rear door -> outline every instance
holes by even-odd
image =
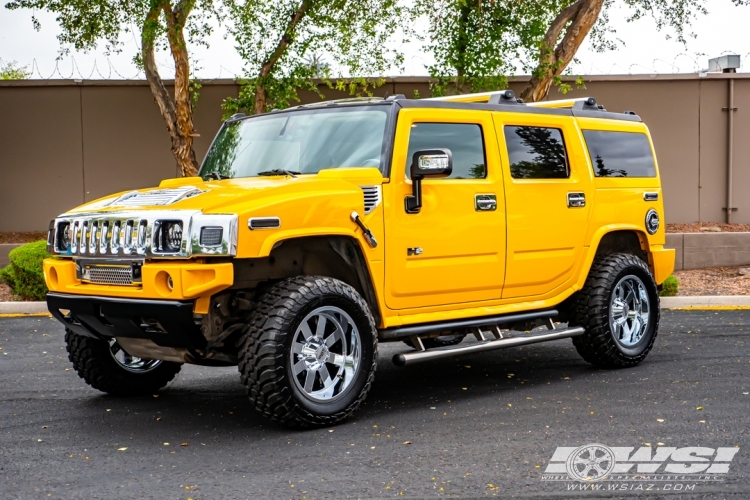
[[[503,298],[533,297],[542,299],[560,292],[574,282],[576,269],[581,259],[593,200],[592,178],[581,143],[580,132],[573,119],[563,116],[520,113],[496,113],[494,117],[503,165],[507,216],[507,259]]]

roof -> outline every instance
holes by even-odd
[[[602,106],[597,104],[596,99],[592,97],[528,103],[516,98],[512,90],[498,91],[420,99],[408,99],[402,94],[393,95],[385,98],[373,97],[350,98],[317,102],[295,106],[282,110],[273,110],[269,113],[282,113],[295,110],[329,108],[337,106],[368,105],[397,105],[402,108],[431,108],[480,110],[550,115],[570,116],[619,120],[641,122],[641,118],[632,111],[621,113],[609,112]],[[232,116],[228,121],[248,118],[242,112]]]

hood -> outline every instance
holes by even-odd
[[[276,204],[282,199],[294,199],[309,196],[331,196],[341,193],[350,193],[364,186],[381,185],[384,179],[377,168],[341,168],[324,170],[316,174],[306,174],[294,176],[251,177],[216,181],[204,181],[199,177],[178,178],[162,181],[158,187],[123,192],[98,199],[80,206],[63,215],[71,215],[89,213],[102,213],[139,210],[198,210],[204,213],[234,213],[243,212],[269,204]]]

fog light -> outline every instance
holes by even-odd
[[[200,235],[200,242],[201,246],[217,246],[221,245],[223,237],[223,227],[202,227]]]
[[[170,291],[172,291],[174,287],[173,280],[170,274],[167,277],[167,286]]]

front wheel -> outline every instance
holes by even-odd
[[[657,335],[660,316],[657,286],[648,267],[641,259],[629,254],[612,254],[596,257],[583,289],[573,299],[570,326],[583,326],[586,330],[584,335],[573,338],[573,342],[580,355],[589,363],[604,368],[612,368],[633,366],[644,360],[652,348]]]
[[[114,339],[106,340],[81,336],[66,329],[65,339],[69,358],[79,376],[95,389],[117,396],[132,396],[152,394],[168,384],[179,373],[182,364],[173,362],[144,359],[129,355]]]
[[[248,396],[255,408],[270,419],[292,427],[317,427],[335,424],[349,417],[363,402],[374,378],[377,356],[377,337],[375,323],[366,303],[354,288],[340,281],[324,277],[301,276],[279,282],[263,295],[246,329],[240,353],[239,371]]]

